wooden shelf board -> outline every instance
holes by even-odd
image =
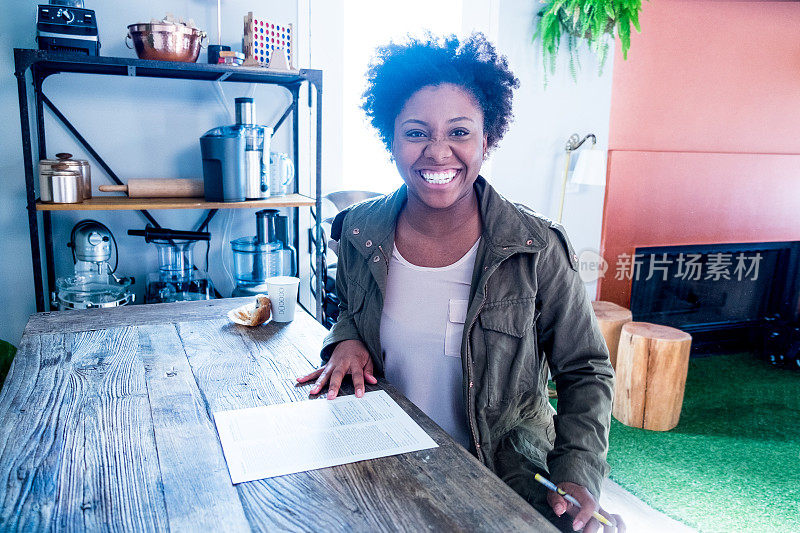
[[[297,193],[285,196],[240,202],[208,202],[201,198],[129,198],[125,196],[96,196],[81,203],[69,204],[62,204],[44,203],[37,201],[36,206],[37,210],[44,211],[109,210],[147,210],[170,209],[216,209],[249,208],[292,207],[315,206],[315,199]]]

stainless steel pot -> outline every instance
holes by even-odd
[[[55,159],[43,159],[39,161],[40,179],[40,197],[43,202],[53,202],[51,179],[43,176],[43,172],[50,171],[55,164],[65,164],[69,170],[76,171],[81,175],[80,192],[83,200],[92,198],[91,172],[90,163],[86,160],[79,160],[71,159],[73,154],[65,153],[57,153]]]
[[[40,197],[43,202],[60,203],[81,203],[84,199],[82,193],[82,175],[77,169],[70,169],[66,163],[56,163],[49,167],[40,171]]]
[[[126,47],[135,49],[137,56],[141,59],[169,61],[196,62],[200,52],[202,41],[206,36],[206,32],[183,25],[164,22],[158,23],[140,23],[129,25],[126,40]],[[129,44],[128,39],[133,40],[133,47]]]

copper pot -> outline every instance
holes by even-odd
[[[139,59],[170,61],[196,62],[200,52],[202,41],[206,36],[206,32],[180,24],[162,22],[158,23],[140,23],[129,25],[126,40],[126,47],[135,49]],[[128,39],[133,40],[133,47],[128,43]]]

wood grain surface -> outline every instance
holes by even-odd
[[[612,413],[616,419],[626,425],[657,431],[668,431],[678,424],[681,411],[691,346],[691,336],[683,331],[670,327],[640,322],[628,322],[622,326],[616,367],[617,379]]]
[[[174,198],[178,197],[199,198],[204,198],[204,179],[156,178],[129,178],[125,185],[101,185],[97,188],[102,192],[123,192],[130,198]]]
[[[230,479],[213,421],[215,411],[307,400],[311,385],[295,386],[295,379],[319,364],[319,346],[326,331],[306,313],[299,311],[294,322],[249,328],[229,323],[224,313],[242,303],[243,298],[205,302],[135,306],[114,309],[37,314],[31,318],[0,398],[0,475],[7,481],[0,485],[0,530],[239,531],[495,531],[499,530],[556,531],[545,519],[384,380],[367,390],[386,390],[438,444],[438,448],[233,485]],[[352,394],[349,382],[341,393]]]
[[[599,327],[609,350],[609,355],[612,366],[616,369],[616,361],[621,331],[624,324],[632,321],[632,315],[631,311],[612,302],[602,301],[592,301],[592,307],[598,321]]]

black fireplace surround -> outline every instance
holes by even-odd
[[[631,309],[634,320],[673,326],[693,335],[692,356],[734,351],[751,350],[775,364],[800,370],[800,241],[773,242],[669,246],[637,248],[627,263],[632,267],[625,274],[632,280]]]

